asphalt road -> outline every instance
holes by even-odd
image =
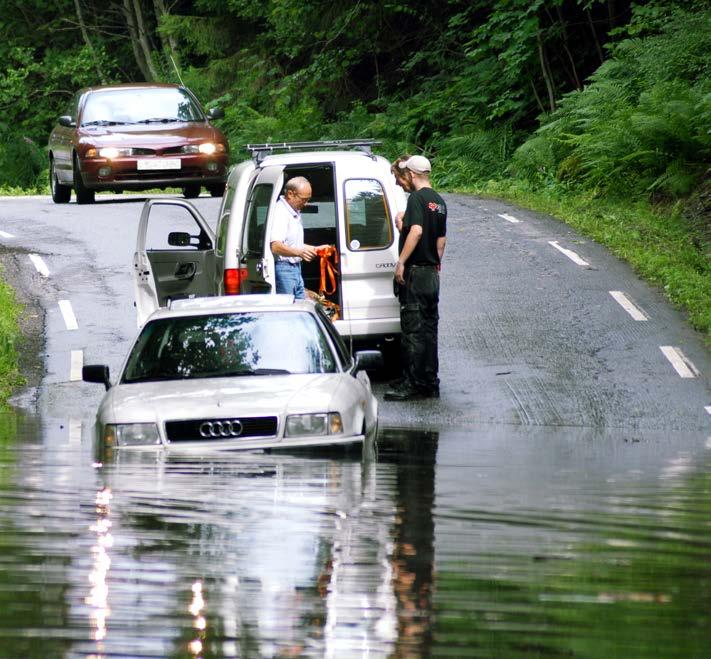
[[[614,432],[636,437],[652,431],[711,433],[711,356],[700,335],[689,327],[682,314],[667,303],[660,291],[645,284],[626,266],[604,249],[556,220],[494,201],[461,195],[445,195],[449,206],[448,243],[442,275],[440,338],[441,392],[440,400],[381,404],[381,425],[434,430],[473,427],[504,433],[513,426],[566,429],[577,435]],[[103,388],[79,381],[81,363],[107,363],[115,375],[136,332],[131,272],[136,232],[144,196],[98,196],[96,205],[54,205],[48,196],[0,199],[0,244],[7,275],[18,289],[39,303],[40,314],[31,322],[45,323],[42,383],[23,392],[14,402],[39,414],[47,432],[68,433],[77,441],[87,437]],[[214,227],[220,200],[203,196],[194,203]],[[377,383],[376,392],[381,395],[385,384]]]

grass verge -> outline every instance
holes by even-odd
[[[529,189],[514,181],[490,181],[483,184],[457,191],[502,199],[529,209],[546,213],[564,221],[586,236],[607,247],[614,254],[631,265],[643,279],[662,288],[671,302],[686,313],[690,324],[705,335],[706,345],[711,349],[711,244],[704,242],[687,220],[673,207],[653,208],[646,202],[599,198],[591,194],[564,192],[559,190],[543,191]]]
[[[4,406],[10,396],[24,381],[19,371],[18,364],[17,344],[20,337],[19,318],[21,307],[18,303],[13,289],[0,278],[0,406]]]

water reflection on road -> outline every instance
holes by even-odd
[[[58,434],[33,420],[0,415],[0,599],[1,656],[361,657],[479,656],[484,657],[549,656],[702,657],[705,653],[711,600],[709,470],[711,447],[703,437],[627,436],[562,429],[496,427],[429,433],[387,429],[380,434],[376,459],[295,454],[221,454],[198,458],[170,454],[124,453],[100,465],[87,444],[55,441]]]

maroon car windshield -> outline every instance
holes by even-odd
[[[120,89],[95,91],[89,94],[82,111],[81,126],[120,124],[160,123],[177,122],[204,121],[204,117],[200,109],[192,98],[185,90],[177,88],[156,88],[154,89]]]

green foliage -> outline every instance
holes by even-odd
[[[14,292],[0,279],[0,403],[4,403],[14,388],[22,382],[18,371],[17,350],[17,342],[19,338],[19,332],[17,322],[19,315],[20,309],[15,299]]]
[[[600,67],[584,90],[570,93],[561,100],[560,107],[543,125],[532,139],[521,147],[513,157],[512,171],[534,182],[540,171],[550,175],[553,157],[559,178],[593,190],[641,195],[653,193],[671,197],[686,196],[700,183],[711,157],[711,12],[692,14],[677,9],[653,35],[625,39],[612,47],[613,57]],[[648,12],[644,16],[648,30],[650,25]]]
[[[36,143],[16,132],[0,127],[0,187],[18,187],[26,189],[35,189],[43,182],[46,166],[44,151],[38,147]]]

